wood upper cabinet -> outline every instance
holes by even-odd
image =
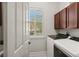
[[[62,29],[66,28],[66,17],[67,19],[66,14],[66,8],[61,11],[60,12],[60,18],[59,16],[60,20],[60,29]]]
[[[67,19],[66,14],[66,9],[64,9],[58,13],[54,16],[55,18],[55,29],[62,29],[66,28],[66,17]]]
[[[77,9],[78,7],[79,8],[78,6],[77,8],[77,4],[78,3],[73,3],[67,7],[67,28],[71,29],[76,28],[77,28]]]
[[[74,29],[79,28],[79,2],[76,2],[69,5],[69,6],[65,8],[55,15],[55,29],[63,29],[67,28],[70,29]],[[59,16],[58,17],[58,15],[59,15]]]
[[[60,18],[59,13],[57,13],[54,17],[54,25],[55,29],[59,29],[60,28],[59,23],[59,18],[60,20],[59,16]]]

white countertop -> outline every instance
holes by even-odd
[[[54,40],[54,44],[67,55],[70,56],[75,57],[79,57],[79,42],[68,39],[60,39],[58,40]]]

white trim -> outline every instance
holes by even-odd
[[[2,8],[3,12],[2,10],[3,17],[3,21],[2,19],[3,25],[2,23],[3,27],[2,26],[3,29],[3,39],[4,43],[3,47],[4,53],[4,57],[8,56],[7,55],[7,51],[8,53],[7,48],[7,3],[3,2],[2,4]]]
[[[41,8],[33,7],[28,6],[30,7],[29,10],[31,10],[31,9],[36,10],[40,10],[42,13],[42,22],[41,20],[42,26],[42,33],[39,35],[37,35],[35,34],[36,35],[32,35],[28,34],[33,37],[34,36],[34,37],[39,36],[37,37],[44,35],[44,23],[43,25],[44,21],[43,23],[44,15],[43,10]],[[31,11],[29,11],[28,15],[30,12]],[[34,34],[36,32],[35,30]],[[30,16],[29,19],[30,21]],[[29,32],[30,34],[30,29]],[[35,20],[35,22],[36,22],[36,21]]]
[[[46,36],[30,36],[31,40],[33,38],[46,38]]]

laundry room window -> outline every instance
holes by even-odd
[[[30,9],[29,12],[29,29],[30,35],[35,35],[33,36],[42,35],[42,11],[33,9]]]

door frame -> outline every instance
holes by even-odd
[[[2,25],[3,33],[3,43],[4,41],[3,45],[4,43],[3,48],[4,52],[3,53],[4,57],[7,57],[7,3],[6,2],[2,2],[2,20],[3,18],[2,23],[3,27]]]

